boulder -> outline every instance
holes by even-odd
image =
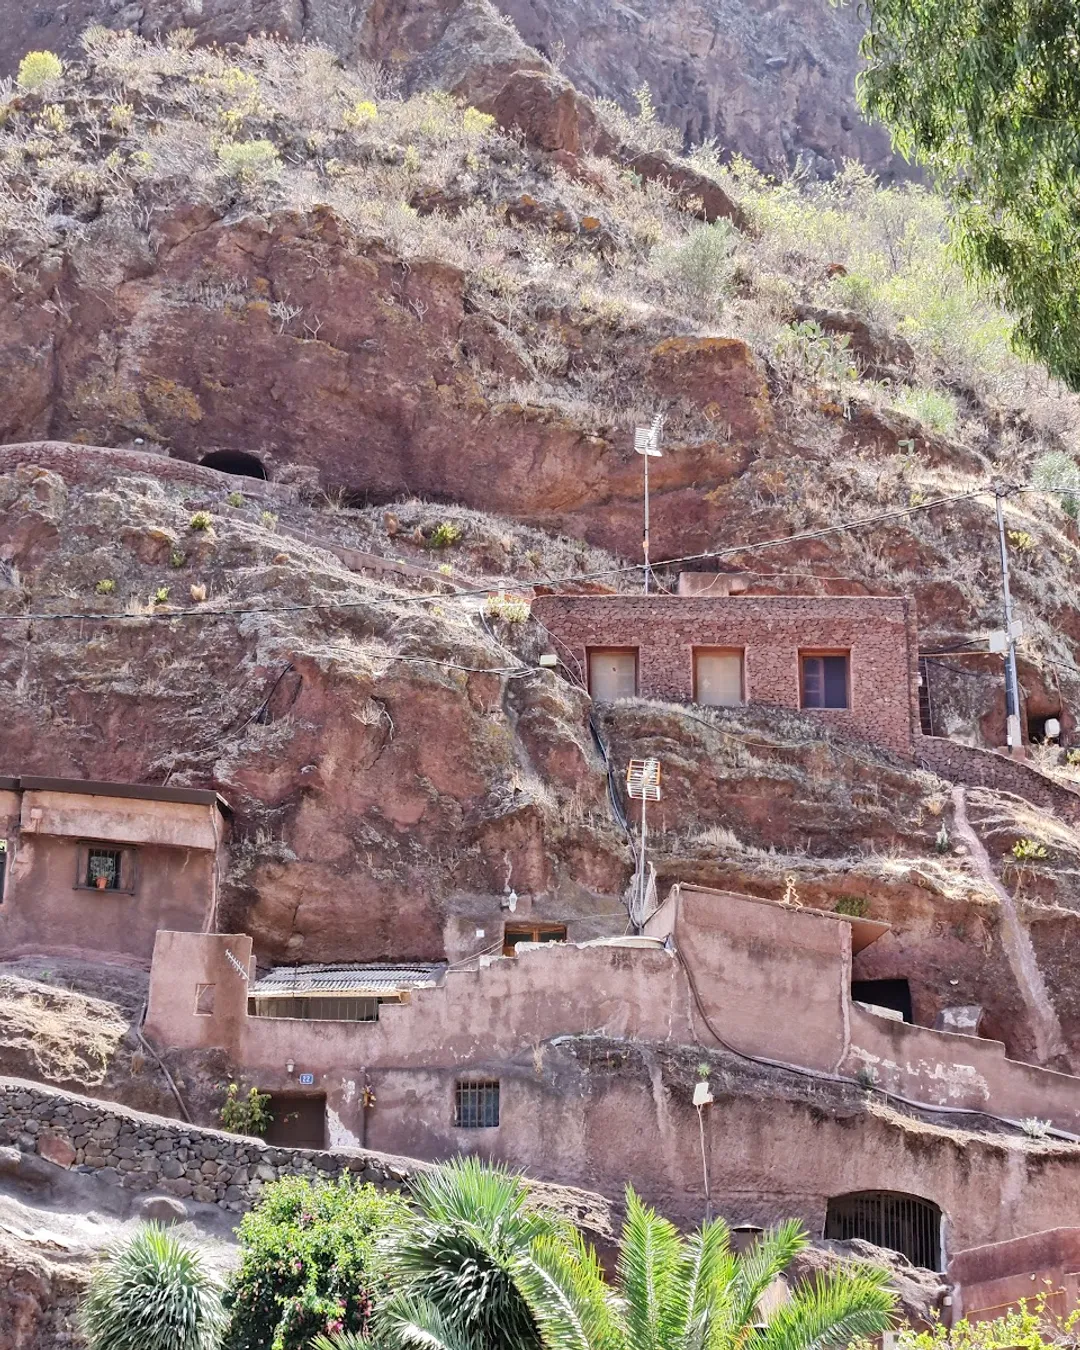
[[[751,437],[759,435],[771,428],[773,420],[765,378],[747,344],[740,339],[728,337],[682,337],[667,338],[654,348],[649,359],[648,381],[657,394],[682,397],[702,410],[710,419],[727,423],[734,437]]]

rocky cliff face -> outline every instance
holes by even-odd
[[[455,88],[487,71],[555,67],[585,93],[633,107],[635,90],[647,83],[661,119],[691,145],[713,137],[726,152],[743,154],[772,171],[786,171],[801,161],[812,174],[830,176],[846,158],[856,158],[888,176],[906,172],[882,129],[865,124],[853,98],[861,27],[855,6],[834,8],[825,0],[777,7],[759,0],[664,0],[638,8],[611,0],[498,0],[498,9],[483,0],[394,0],[356,5],[342,0],[183,0],[62,0],[34,8],[11,5],[0,44],[0,72],[12,72],[26,50],[45,47],[70,56],[76,52],[79,34],[93,22],[151,37],[180,28],[191,28],[201,41],[237,42],[259,32],[324,43],[348,62],[368,58],[396,66],[409,86],[434,81]]]

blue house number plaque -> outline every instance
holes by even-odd
[[[304,1086],[310,1086],[314,1084],[314,1073],[300,1073],[298,1076],[299,1085]]]

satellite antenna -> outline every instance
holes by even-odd
[[[657,759],[632,759],[628,762],[626,777],[626,787],[629,798],[641,801],[641,837],[639,861],[636,879],[636,896],[631,902],[631,923],[639,932],[648,916],[648,900],[651,880],[646,862],[647,832],[647,801],[660,801],[661,766]]]
[[[648,595],[650,570],[649,555],[649,535],[650,531],[649,510],[649,460],[653,457],[662,457],[660,446],[663,427],[663,414],[656,414],[650,427],[639,427],[635,428],[634,443],[635,452],[643,456],[644,468],[644,523],[643,544],[644,566],[644,591]]]

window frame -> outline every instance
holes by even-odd
[[[822,712],[851,712],[853,708],[852,689],[852,656],[850,648],[799,648],[798,653],[799,705],[801,711]],[[838,658],[845,659],[845,704],[840,707],[825,705],[811,705],[806,702],[806,674],[805,663],[807,659]],[[822,691],[824,697],[824,672],[823,670]]]
[[[567,942],[567,927],[566,923],[515,921],[504,923],[502,956],[516,956],[515,944],[507,943],[508,935],[518,936],[518,941],[530,941],[538,943],[544,940],[539,935],[561,934],[561,936],[547,936],[547,942]],[[532,936],[524,936],[527,932]]]
[[[113,841],[83,840],[77,843],[75,890],[91,891],[98,895],[135,895],[138,884],[138,850],[130,845],[118,844]],[[101,889],[88,883],[90,850],[99,850],[118,853],[120,857],[120,885]]]
[[[700,706],[717,707],[745,707],[747,702],[746,647],[703,644],[691,646],[692,701]],[[703,704],[698,696],[698,655],[726,655],[739,657],[740,681],[740,700],[738,704]]]
[[[634,661],[634,693],[628,697],[640,697],[640,645],[596,645],[586,646],[585,651],[586,681],[590,698],[595,698],[592,686],[592,659],[594,655],[600,656],[633,653]]]
[[[501,1121],[501,1080],[486,1078],[465,1078],[455,1080],[453,1094],[453,1128],[486,1130],[499,1128]],[[487,1119],[467,1120],[463,1118],[465,1103],[463,1099],[464,1094],[483,1090],[489,1093],[494,1089],[494,1121]],[[484,1113],[485,1101],[481,1099],[473,1104],[481,1117]]]
[[[195,996],[193,1008],[193,1015],[201,1017],[211,1017],[215,1016],[217,981],[212,982],[197,982],[195,988]],[[200,999],[207,991],[211,992],[209,1001],[211,1006],[207,1009],[200,1007]]]

